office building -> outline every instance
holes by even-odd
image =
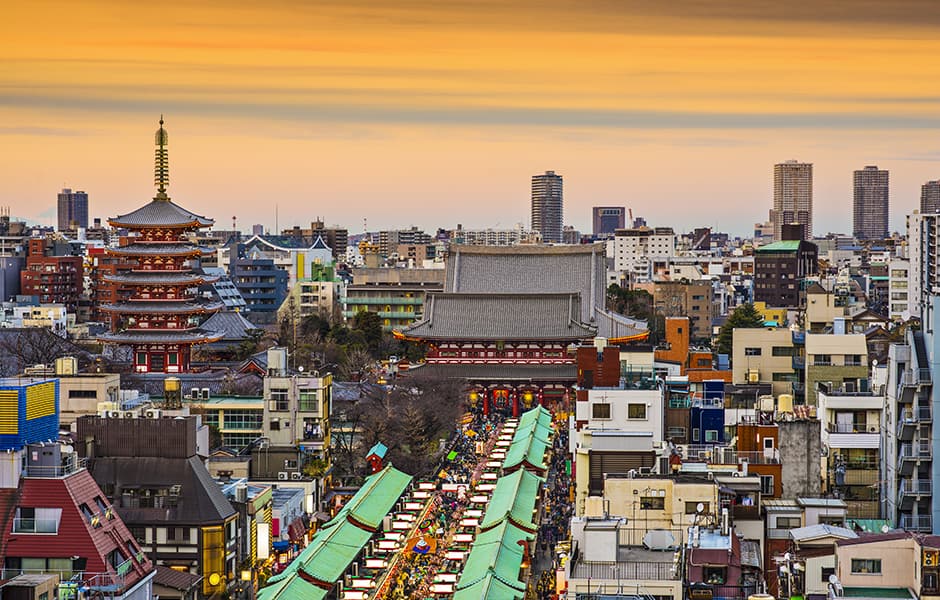
[[[563,218],[563,179],[553,171],[547,171],[542,175],[532,176],[531,211],[531,225],[533,230],[540,233],[544,243],[558,243],[562,242]]]
[[[791,160],[774,165],[774,184],[773,207],[771,211],[771,218],[774,228],[774,241],[782,240],[782,228],[783,224],[799,223],[802,227],[802,235],[801,239],[808,240],[812,238],[813,171],[811,163],[801,163],[795,160]]]
[[[855,170],[853,176],[854,190],[853,213],[853,235],[859,239],[885,239],[888,235],[889,191],[888,192],[889,172],[885,170],[881,170],[876,166],[867,166],[862,170]]]
[[[606,237],[614,234],[615,230],[625,228],[625,217],[626,211],[624,207],[593,207],[592,212],[593,220],[593,227],[592,232],[594,236]]]
[[[940,212],[940,180],[926,182],[922,187],[920,210],[921,213],[936,213]]]
[[[79,228],[84,229],[88,229],[88,196],[86,192],[82,191],[73,191],[68,188],[64,188],[58,195],[57,217],[58,231],[77,231]]]

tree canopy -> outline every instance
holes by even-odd
[[[765,321],[763,315],[754,308],[753,304],[749,303],[738,306],[721,327],[716,342],[716,353],[732,356],[733,338],[733,330],[736,328],[762,328]]]

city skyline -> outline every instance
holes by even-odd
[[[565,224],[590,232],[592,205],[623,205],[651,223],[688,231],[697,225],[746,236],[772,202],[772,166],[793,156],[814,164],[814,233],[852,233],[852,172],[867,163],[891,171],[891,231],[903,230],[904,216],[918,209],[921,185],[938,178],[937,115],[940,6],[917,0],[887,5],[834,2],[786,15],[769,2],[698,4],[689,0],[656,7],[637,2],[601,2],[587,10],[571,2],[455,3],[444,6],[412,0],[392,3],[226,4],[131,6],[109,2],[41,3],[11,7],[4,26],[4,92],[0,97],[3,199],[14,215],[47,225],[56,224],[52,194],[63,186],[86,190],[90,197],[89,217],[107,218],[150,198],[150,154],[142,143],[161,112],[173,131],[174,191],[182,203],[227,225],[234,215],[243,230],[259,222],[274,230],[275,203],[281,228],[321,217],[358,233],[367,218],[370,230],[406,227],[506,227],[529,221],[530,174],[553,170],[566,175]],[[464,177],[468,169],[485,176]]]

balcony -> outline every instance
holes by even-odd
[[[753,464],[780,464],[779,450],[775,449],[764,451],[738,451],[729,446],[689,445],[686,450],[688,455],[684,458],[684,462],[706,462],[710,464],[736,465],[747,462]]]
[[[899,527],[908,531],[923,531],[928,532],[932,531],[932,521],[930,515],[917,515],[905,514],[900,516]]]
[[[735,505],[731,507],[731,514],[734,520],[760,520],[760,507],[758,506]]]
[[[15,518],[14,517],[12,533],[17,534],[57,534],[58,530],[59,520],[55,519]]]
[[[800,346],[805,345],[805,333],[801,331],[793,331],[791,338],[793,345]]]
[[[931,447],[929,441],[921,441],[916,443],[912,443],[902,444],[899,450],[899,454],[897,468],[901,475],[906,477],[911,475],[916,464],[921,461],[929,461],[932,457]]]
[[[23,470],[23,476],[31,478],[64,478],[85,468],[87,459],[79,458],[73,454],[63,456],[62,464],[58,466],[54,466],[26,465]]]
[[[795,370],[801,370],[805,369],[805,358],[801,356],[793,356],[791,360],[792,364],[792,368]]]
[[[919,368],[915,370],[906,371],[902,374],[901,381],[901,385],[907,387],[915,387],[931,383],[931,377],[930,370],[926,368]]]
[[[899,500],[901,510],[911,510],[915,501],[923,497],[932,495],[932,482],[929,480],[915,480],[905,479],[901,481]]]

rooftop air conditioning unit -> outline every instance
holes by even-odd
[[[278,474],[277,479],[281,481],[287,481],[289,478],[289,473],[287,472],[278,472]]]
[[[747,381],[750,383],[759,383],[759,371],[756,369],[749,369],[747,373]]]
[[[302,480],[303,478],[303,473],[299,472],[292,472],[290,475],[291,480]]]
[[[128,419],[136,418],[137,414],[133,411],[124,411],[123,414],[123,418]]]
[[[159,419],[161,415],[161,411],[158,409],[150,409],[144,412],[145,418],[152,419]]]
[[[109,418],[120,418],[121,416],[121,412],[119,411],[107,411],[105,415]]]

